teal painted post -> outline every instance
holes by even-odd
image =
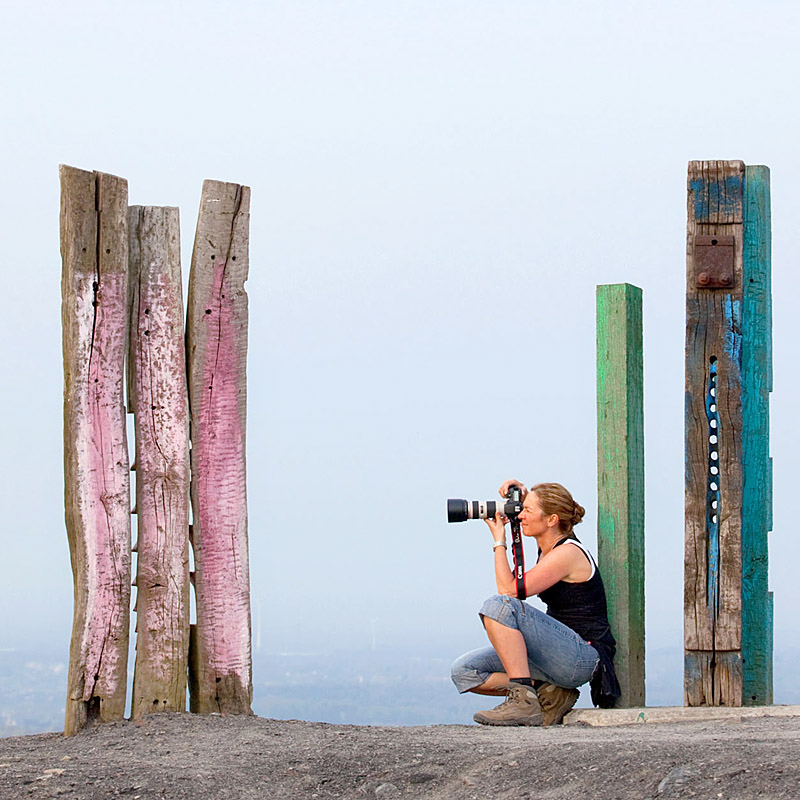
[[[598,559],[606,589],[610,623],[618,644],[615,663],[622,692],[616,707],[637,707],[645,705],[644,584],[644,476],[642,290],[628,283],[597,286],[597,446],[598,468]]]
[[[766,166],[746,166],[745,173],[743,250],[742,364],[742,451],[743,473],[742,534],[742,617],[743,705],[772,704],[772,593],[768,591],[768,533],[772,527],[772,463],[769,453],[769,394],[772,389],[770,180],[769,170]]]

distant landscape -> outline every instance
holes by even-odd
[[[399,649],[398,650],[334,651],[323,653],[257,653],[254,665],[254,712],[262,717],[368,725],[421,725],[450,723],[469,724],[475,710],[492,704],[492,699],[457,694],[449,679],[450,654],[421,654]],[[61,730],[63,726],[67,657],[34,650],[0,649],[0,737]],[[648,705],[681,705],[682,653],[678,649],[654,651],[648,655]],[[796,662],[800,651],[785,652],[776,659],[775,702],[780,703],[800,703],[800,688],[792,678],[791,665]],[[589,707],[588,691],[584,689],[578,706]]]

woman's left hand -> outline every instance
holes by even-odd
[[[492,533],[493,539],[497,542],[505,542],[505,526],[509,519],[504,515],[498,512],[493,519],[486,519],[485,521]]]

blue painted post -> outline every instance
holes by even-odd
[[[687,705],[739,705],[771,702],[771,598],[767,589],[767,531],[771,524],[771,467],[768,454],[768,394],[771,384],[769,289],[769,174],[765,167],[745,167],[740,160],[689,163],[687,245],[686,403],[685,632],[685,701]]]

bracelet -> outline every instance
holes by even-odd
[[[495,541],[493,545],[493,551],[498,547],[502,547],[507,549],[507,546],[505,541]]]

